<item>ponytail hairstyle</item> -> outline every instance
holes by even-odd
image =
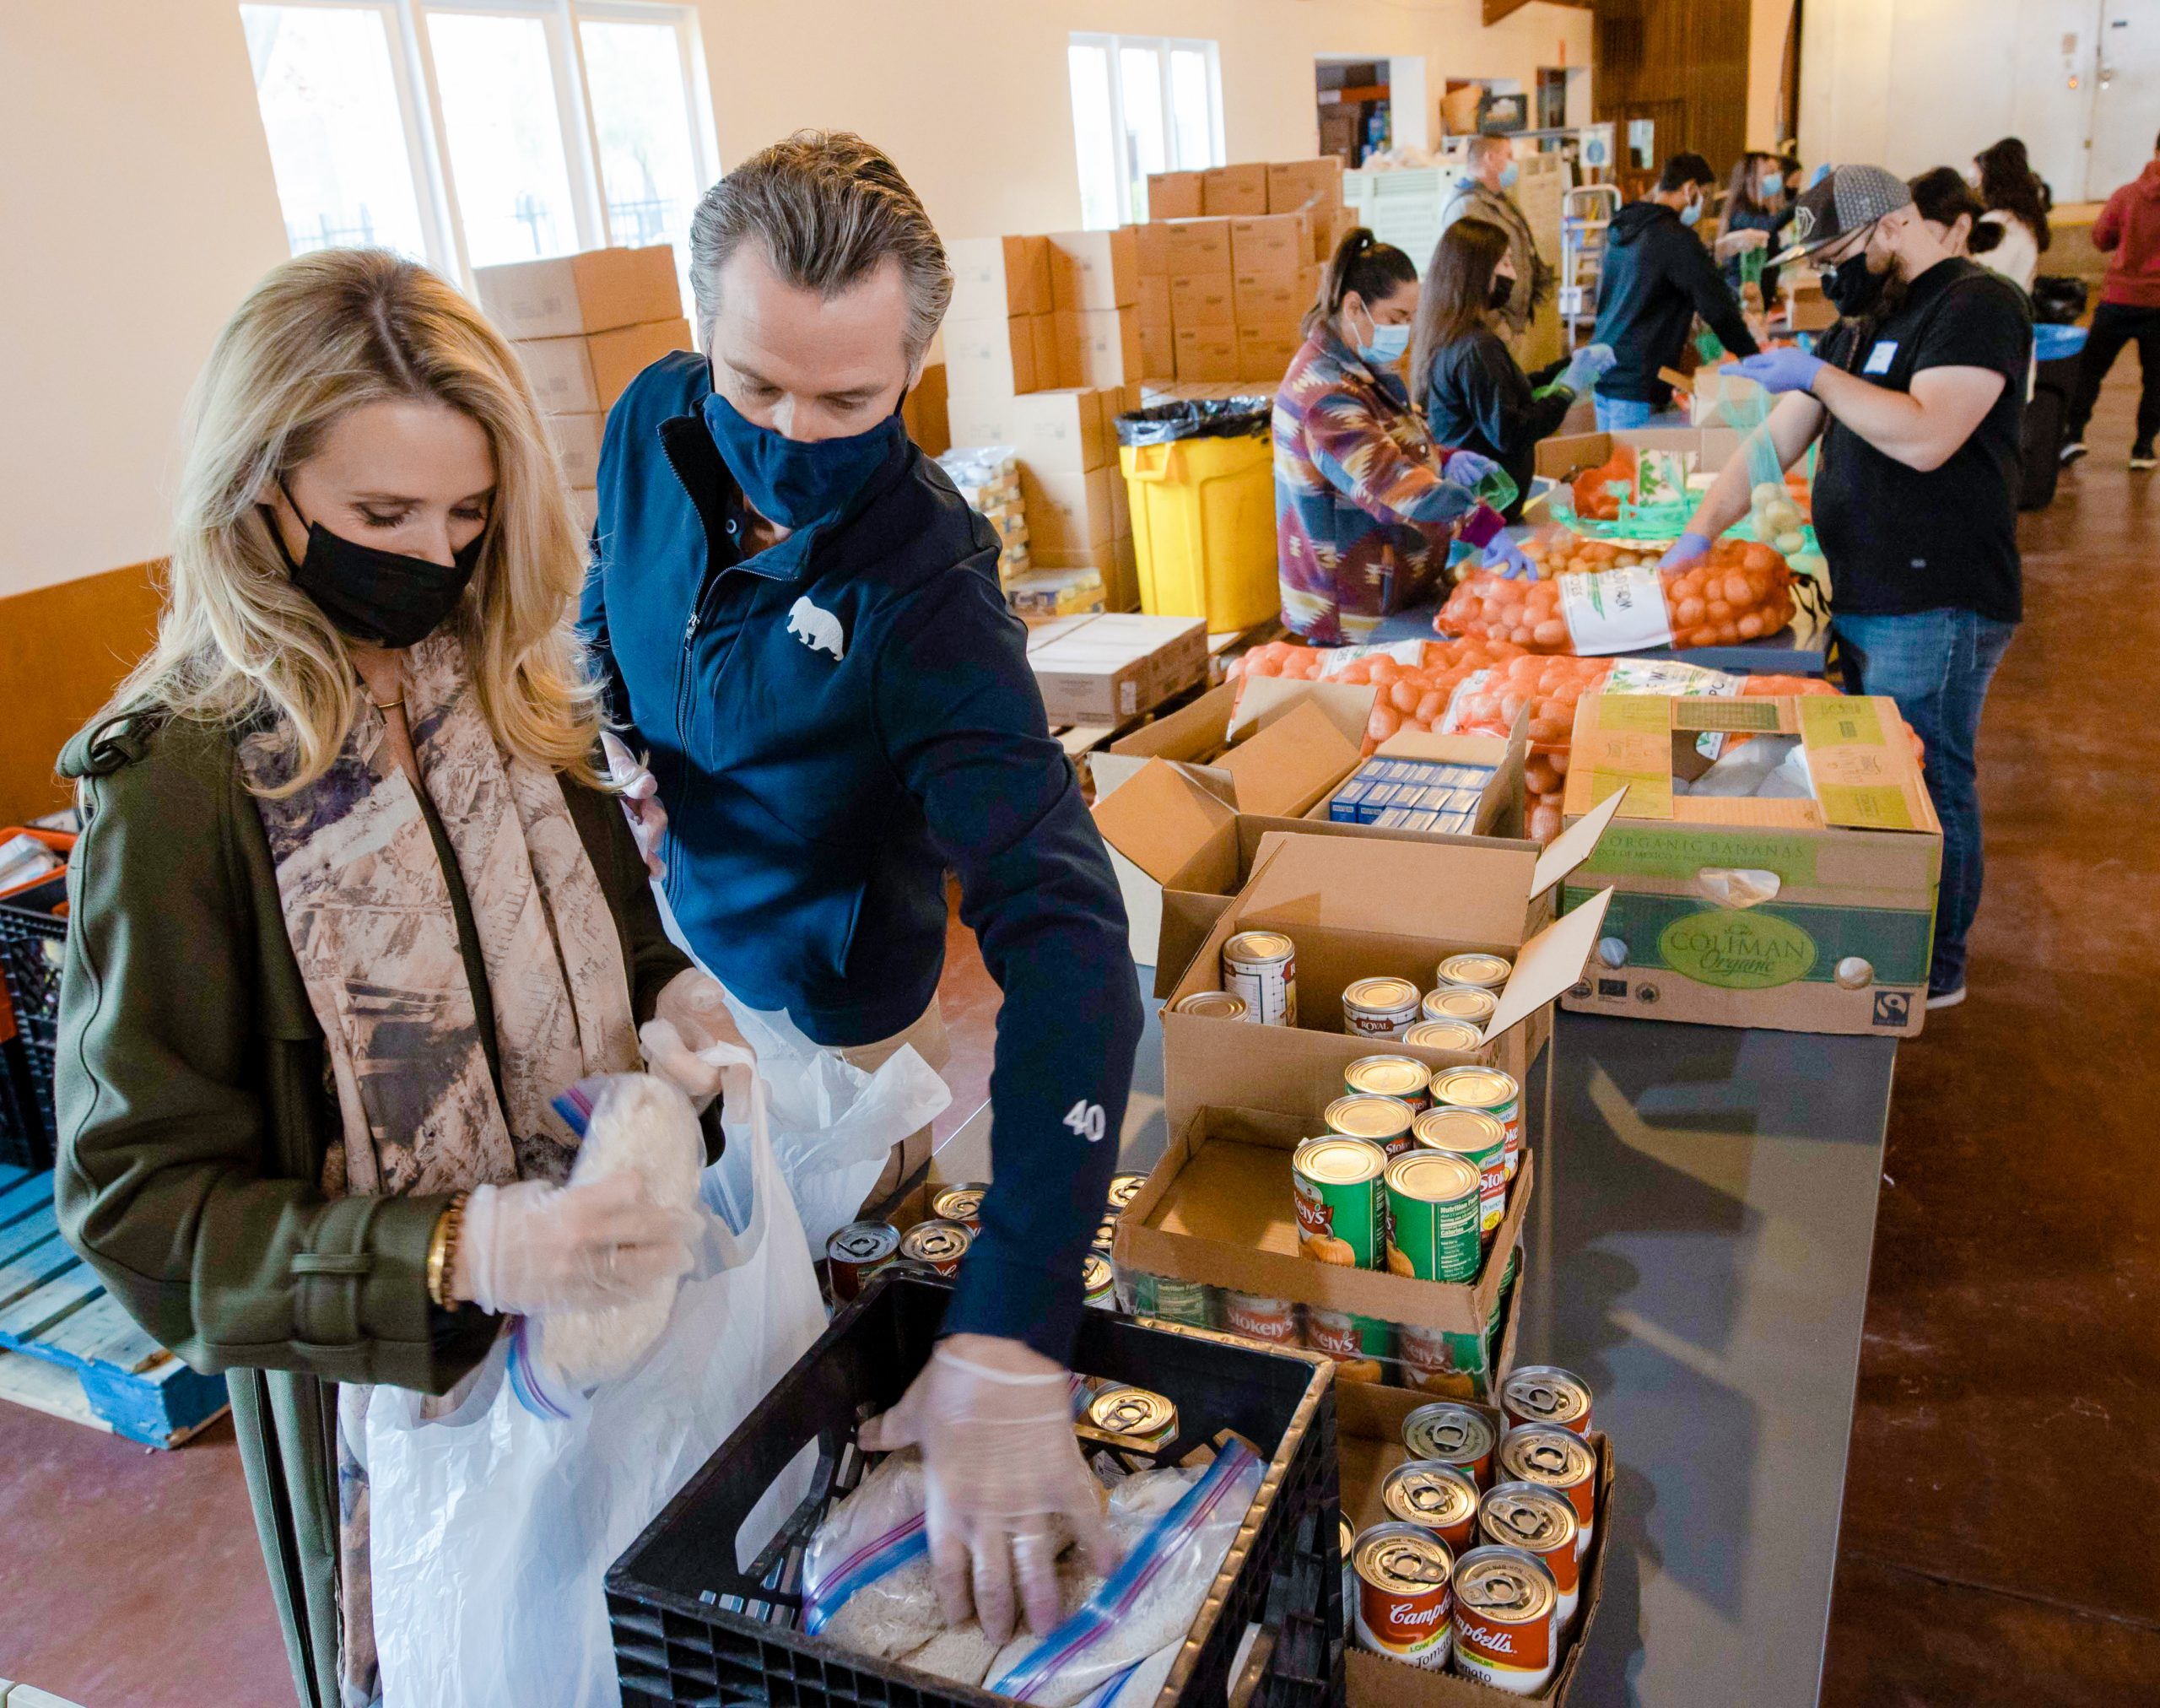
[[[1990,252],[2001,244],[2004,227],[1993,222],[1984,223],[1984,206],[1956,169],[1943,165],[1917,176],[1908,181],[1915,207],[1923,219],[1943,226],[1958,252],[1974,256]],[[1965,225],[1961,241],[1958,229],[1961,219]]]
[[[1380,242],[1370,230],[1359,226],[1345,235],[1322,271],[1317,298],[1301,324],[1300,332],[1309,338],[1324,327],[1336,326],[1345,297],[1354,291],[1367,304],[1387,297],[1404,284],[1416,284],[1419,275],[1409,257],[1398,248]]]

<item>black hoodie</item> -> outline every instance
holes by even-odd
[[[1595,387],[1601,397],[1648,402],[1660,408],[1670,406],[1671,388],[1657,377],[1659,368],[1677,366],[1685,351],[1693,318],[1698,314],[1736,358],[1755,354],[1759,348],[1747,331],[1737,303],[1702,242],[1671,208],[1645,199],[1626,206],[1614,218],[1607,234],[1600,281],[1595,342],[1611,345],[1618,359]]]

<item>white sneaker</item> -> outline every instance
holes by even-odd
[[[1925,1008],[1930,1011],[1949,1008],[1960,1005],[1967,999],[1967,985],[1961,982],[1958,986],[1940,992],[1930,991],[1925,1000]]]
[[[2067,466],[2086,455],[2087,451],[2087,445],[2081,440],[2070,441],[2062,446],[2059,452],[2059,461],[2061,465]]]

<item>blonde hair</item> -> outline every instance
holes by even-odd
[[[303,255],[273,268],[224,327],[191,397],[171,543],[168,601],[154,649],[116,693],[113,711],[152,710],[234,727],[280,721],[294,737],[294,768],[273,795],[292,794],[321,776],[338,753],[356,711],[360,686],[343,635],[297,587],[260,505],[273,484],[316,452],[331,425],[354,408],[382,399],[435,399],[463,412],[487,432],[497,480],[476,573],[450,624],[462,640],[480,707],[499,743],[509,754],[598,786],[593,763],[602,724],[599,690],[570,619],[586,564],[585,543],[524,371],[506,343],[461,294],[429,270],[384,251],[345,249]]]

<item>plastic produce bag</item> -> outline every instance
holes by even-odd
[[[1758,543],[1727,538],[1716,542],[1704,559],[1685,569],[1660,571],[1641,567],[1526,582],[1488,573],[1476,574],[1461,584],[1435,618],[1436,627],[1444,635],[1509,641],[1535,653],[1604,654],[1666,644],[1682,648],[1733,643],[1776,633],[1790,622],[1794,610],[1791,570],[1779,553]]]
[[[567,1708],[613,1708],[620,1698],[602,1585],[607,1569],[822,1331],[825,1320],[808,1246],[773,1151],[764,1097],[741,1052],[726,1048],[711,1058],[734,1062],[728,1098],[747,1117],[729,1129],[726,1153],[700,1180],[704,1236],[661,1339],[625,1376],[587,1392],[556,1390],[528,1359],[516,1330],[500,1340],[453,1409],[429,1420],[422,1396],[386,1386],[342,1391],[365,1402],[364,1415],[342,1425],[368,1470],[374,1617],[386,1708],[520,1708],[539,1701]],[[745,1530],[773,1529],[807,1490],[808,1465],[776,1484]],[[740,1219],[733,1228],[717,1209],[726,1202]]]

